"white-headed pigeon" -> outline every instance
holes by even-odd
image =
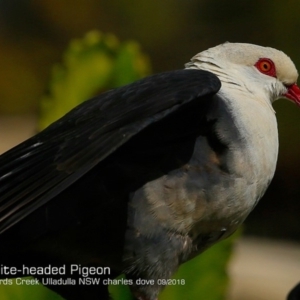
[[[282,51],[249,44],[225,43],[195,55],[185,69],[157,74],[120,88],[106,92],[78,106],[43,131],[0,156],[0,264],[9,268],[9,273],[1,271],[0,278],[33,275],[44,283],[48,280],[49,286],[67,299],[110,299],[105,282],[124,272],[135,298],[141,300],[155,300],[163,287],[163,283],[173,275],[181,264],[233,233],[253,209],[266,190],[275,172],[278,150],[277,122],[271,103],[280,98],[286,98],[300,105],[300,90],[296,83],[298,74],[293,62]],[[51,284],[51,280],[58,278],[78,280],[84,276],[101,278],[100,284],[94,285]],[[61,272],[46,274],[45,267],[60,268]],[[137,284],[136,279],[152,280],[154,284]]]

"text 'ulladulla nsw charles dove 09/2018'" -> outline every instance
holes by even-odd
[[[1,264],[10,267],[30,266],[37,268],[63,266],[70,271],[70,264],[99,270],[108,266],[111,272],[96,274],[104,280],[111,279],[122,273],[126,273],[126,280],[132,280],[131,290],[136,300],[155,300],[164,286],[157,280],[169,279],[182,263],[197,255],[215,243],[231,235],[245,219],[265,192],[275,172],[278,150],[277,125],[272,103],[279,98],[286,98],[300,105],[300,90],[296,83],[298,74],[293,62],[282,51],[250,44],[226,43],[196,54],[186,65],[186,69],[157,74],[120,88],[108,91],[78,106],[43,131],[0,156],[0,250]],[[48,286],[67,299],[109,299],[107,285],[100,284],[91,286],[75,285],[52,285]],[[42,279],[48,275],[35,273],[35,277]],[[66,278],[79,275],[65,272]],[[143,284],[135,284],[137,278]],[[152,279],[154,284],[145,284]]]

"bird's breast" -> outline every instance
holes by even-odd
[[[273,177],[276,167],[278,152],[278,136],[277,123],[274,111],[270,105],[262,100],[249,98],[242,98],[235,101],[229,101],[225,96],[224,100],[226,104],[223,108],[224,112],[216,125],[216,133],[222,142],[226,144],[229,150],[226,154],[226,162],[229,172],[237,178],[241,178],[246,181],[250,190],[253,189],[254,198],[261,197]]]
[[[225,101],[225,105],[219,107],[217,120],[206,134],[198,137],[195,143],[194,151],[190,160],[180,168],[173,170],[163,176],[149,182],[132,194],[129,204],[129,215],[128,224],[130,228],[134,228],[133,239],[140,239],[141,236],[160,241],[163,248],[168,246],[172,235],[181,246],[177,249],[185,258],[202,251],[219,240],[233,233],[244,220],[264,193],[273,176],[276,164],[278,144],[276,118],[269,108],[262,106],[254,107],[247,103],[233,107]],[[183,238],[178,242],[178,235]]]

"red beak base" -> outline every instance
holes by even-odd
[[[300,89],[297,84],[293,84],[289,86],[287,86],[288,91],[284,94],[284,96],[295,103],[299,106],[300,106]]]

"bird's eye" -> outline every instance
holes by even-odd
[[[255,67],[262,73],[276,78],[276,71],[275,66],[272,60],[271,60],[267,58],[261,58],[256,62]]]
[[[271,70],[271,66],[270,62],[266,61],[262,61],[264,62],[261,62],[259,66],[262,72],[267,72]]]

